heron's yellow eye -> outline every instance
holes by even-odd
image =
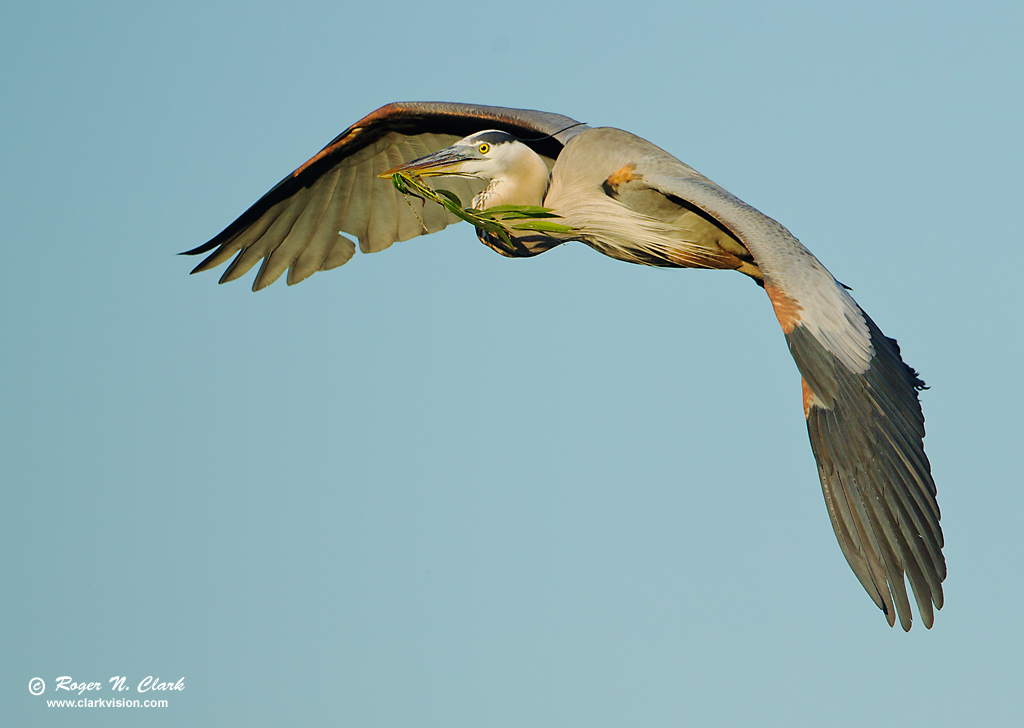
[[[482,154],[487,154],[490,149],[490,145],[487,143],[481,143],[478,148],[479,152]]]

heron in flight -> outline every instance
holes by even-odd
[[[389,176],[441,177],[444,187],[479,210],[505,204],[547,207],[570,232],[513,231],[510,244],[479,228],[480,241],[507,257],[529,257],[573,239],[621,261],[661,267],[729,269],[748,276],[767,293],[801,376],[804,414],[827,508],[836,537],[852,570],[892,627],[897,616],[906,631],[913,621],[905,580],[910,582],[922,621],[929,629],[943,601],[942,583],[946,574],[936,490],[923,445],[924,421],[917,393],[925,384],[902,359],[896,340],[887,338],[844,288],[787,229],[652,143],[617,128],[592,128],[559,114],[454,103],[394,103],[381,108],[355,123],[261,198],[217,236],[186,254],[210,253],[192,273],[230,262],[219,282],[234,281],[262,260],[252,290],[263,289],[287,271],[288,285],[350,261],[355,252],[354,236],[364,253],[378,252],[397,242],[440,230],[459,219],[439,204],[404,197]]]

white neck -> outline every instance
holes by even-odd
[[[542,159],[526,145],[515,142],[507,145],[508,149],[503,151],[502,158],[487,187],[473,199],[472,205],[475,210],[500,205],[542,205],[550,176],[550,172]]]

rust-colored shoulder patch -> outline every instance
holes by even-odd
[[[357,127],[352,127],[343,135],[330,144],[300,166],[291,174],[292,178],[296,178],[312,165],[324,158],[332,154],[340,148],[350,143],[355,136],[363,130]]]
[[[801,320],[800,312],[804,309],[798,302],[770,283],[765,283],[765,290],[770,299],[777,317],[785,334],[789,334]]]
[[[316,162],[330,154],[334,149],[335,145],[332,145],[324,149],[314,156],[305,162],[294,171],[291,176],[295,179],[297,177],[309,167]]]
[[[641,179],[635,172],[635,164],[629,163],[611,173],[605,181],[604,185],[611,188],[614,191],[622,184],[628,181]]]
[[[822,406],[821,402],[810,388],[805,380],[801,377],[802,390],[803,408],[806,420],[808,418],[811,407],[820,407]]]

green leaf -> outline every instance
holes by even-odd
[[[435,191],[441,195],[445,197],[461,209],[464,207],[459,197],[454,193],[448,190],[443,189],[439,189]]]
[[[538,206],[520,205],[499,205],[486,208],[485,212],[496,213],[514,212],[527,214],[531,214],[551,213],[552,211],[548,208]]]
[[[481,211],[463,207],[460,198],[452,191],[441,189],[435,190],[418,178],[402,172],[392,174],[393,184],[401,193],[436,202],[457,217],[470,223],[479,229],[492,233],[510,250],[515,250],[511,234],[511,230],[526,230],[542,232],[571,233],[573,228],[558,223],[550,222],[550,218],[561,218],[553,210],[541,206],[509,205],[494,206]],[[525,220],[509,228],[504,222],[513,220]]]
[[[572,233],[573,229],[569,226],[564,225],[543,220],[532,220],[530,221],[514,225],[513,224],[512,229],[517,230],[526,230],[546,232],[568,233]]]

